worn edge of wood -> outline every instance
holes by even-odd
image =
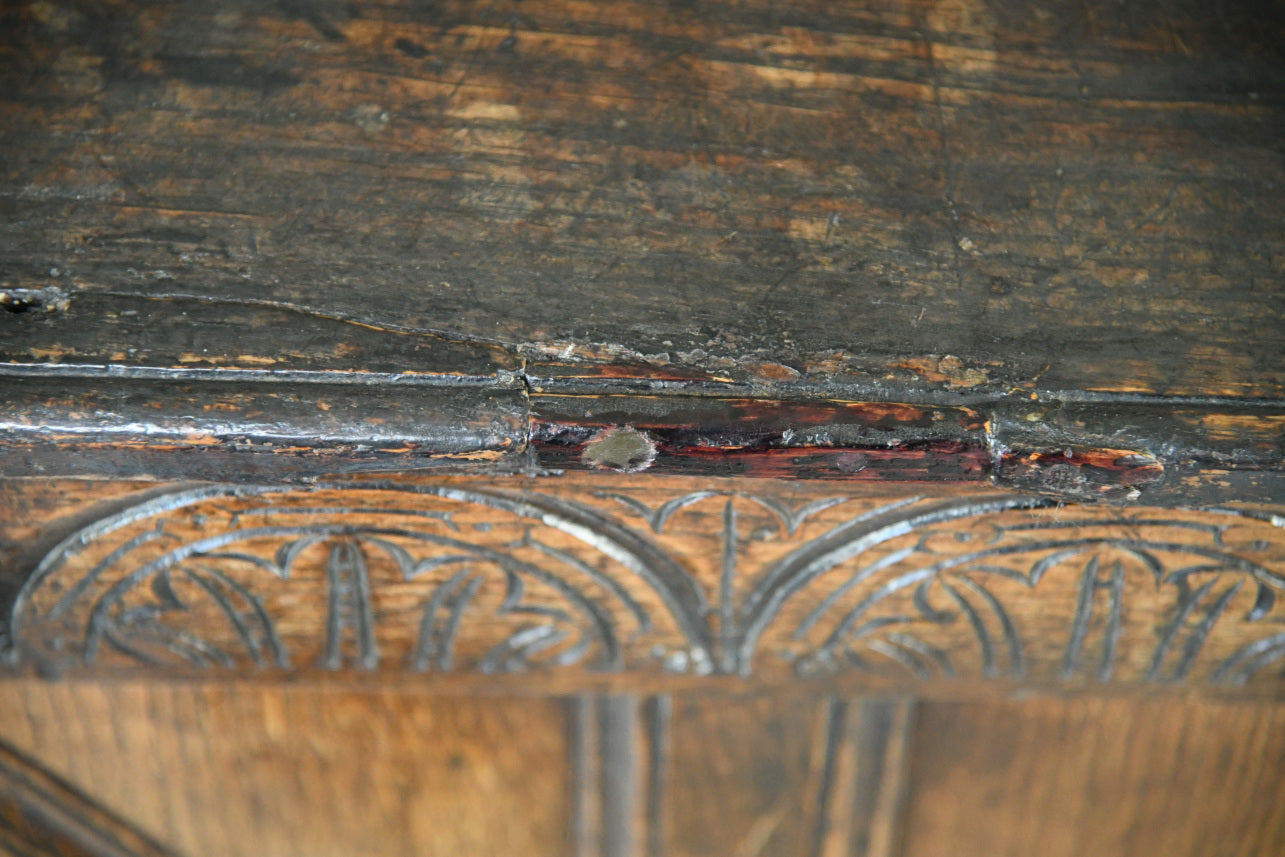
[[[85,475],[239,480],[304,479],[330,473],[447,467],[542,472],[600,468],[585,455],[587,445],[604,430],[627,427],[647,434],[657,451],[647,465],[656,472],[856,481],[990,482],[1077,500],[1189,502],[1192,496],[1273,502],[1285,497],[1285,404],[1270,401],[1168,400],[1147,397],[1029,392],[997,396],[925,394],[921,389],[866,390],[867,397],[770,395],[760,388],[735,395],[682,391],[622,392],[610,384],[557,394],[534,392],[526,369],[483,383],[451,383],[393,376],[360,380],[335,372],[293,374],[235,370],[173,370],[141,375],[104,367],[17,367],[0,365],[0,393],[9,409],[0,428],[0,470],[7,476]]]

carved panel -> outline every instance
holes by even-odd
[[[1280,516],[1242,510],[1187,511],[1066,506],[1020,495],[871,493],[854,496],[823,487],[747,481],[582,478],[274,487],[211,487],[150,500],[75,532],[43,557],[11,609],[12,661],[55,672],[68,669],[211,668],[239,671],[545,672],[731,675],[777,681],[864,673],[887,680],[989,678],[1038,683],[1171,682],[1279,686],[1285,649],[1285,617],[1275,603],[1285,584],[1285,547]]]

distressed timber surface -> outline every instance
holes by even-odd
[[[1196,0],[975,0],[572,2],[0,0],[0,850],[24,854],[416,854],[735,855],[1280,854],[1285,834],[1285,501],[1285,204],[1285,4]],[[624,425],[649,436],[648,473],[563,473],[612,459],[595,442]]]
[[[425,461],[515,461],[542,450],[563,467],[595,427],[623,422],[656,430],[665,462],[708,466],[709,451],[914,446],[952,471],[1076,487],[1076,479],[1025,477],[1065,451],[1116,461],[1237,472],[1225,493],[1280,497],[1267,475],[1281,466],[1285,274],[1285,12],[1279,4],[914,2],[874,4],[742,2],[596,3],[528,1],[460,3],[10,2],[0,12],[0,289],[0,361],[7,473],[95,472],[238,478],[258,467],[284,476],[340,466],[405,467]],[[857,403],[842,414],[788,421],[747,417],[745,402]],[[833,475],[835,462],[781,465],[767,456],[750,469],[765,475]],[[250,466],[253,448],[323,455]],[[899,415],[861,413],[881,401],[907,405]],[[199,447],[197,459],[151,453]]]

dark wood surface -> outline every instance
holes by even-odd
[[[839,4],[815,2],[527,3],[6,3],[0,33],[3,217],[0,257],[6,289],[58,289],[34,300],[66,309],[5,319],[4,351],[10,361],[193,367],[389,369],[410,372],[442,364],[435,351],[494,343],[538,358],[577,354],[680,366],[769,385],[803,377],[1005,391],[1024,382],[1045,389],[1270,398],[1281,396],[1283,212],[1281,5],[1272,3],[1141,2]],[[227,317],[270,325],[259,338],[229,333]],[[306,329],[318,338],[290,345]]]
[[[548,3],[6,3],[0,33],[0,362],[0,461],[6,474],[92,473],[233,479],[475,463],[514,468],[579,466],[581,443],[614,423],[647,427],[660,443],[658,466],[690,472],[845,478],[836,457],[852,449],[901,448],[897,465],[869,455],[869,477],[998,480],[1082,499],[1107,482],[1182,494],[1203,469],[1237,474],[1208,497],[1280,497],[1285,233],[1283,134],[1285,14],[1279,4],[1059,2],[1031,10],[1003,3]],[[1117,461],[1143,462],[1142,471],[1113,474]]]

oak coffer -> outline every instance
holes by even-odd
[[[1285,4],[1244,0],[612,0],[0,0],[0,852],[18,855],[464,855],[857,857],[1285,854]]]

